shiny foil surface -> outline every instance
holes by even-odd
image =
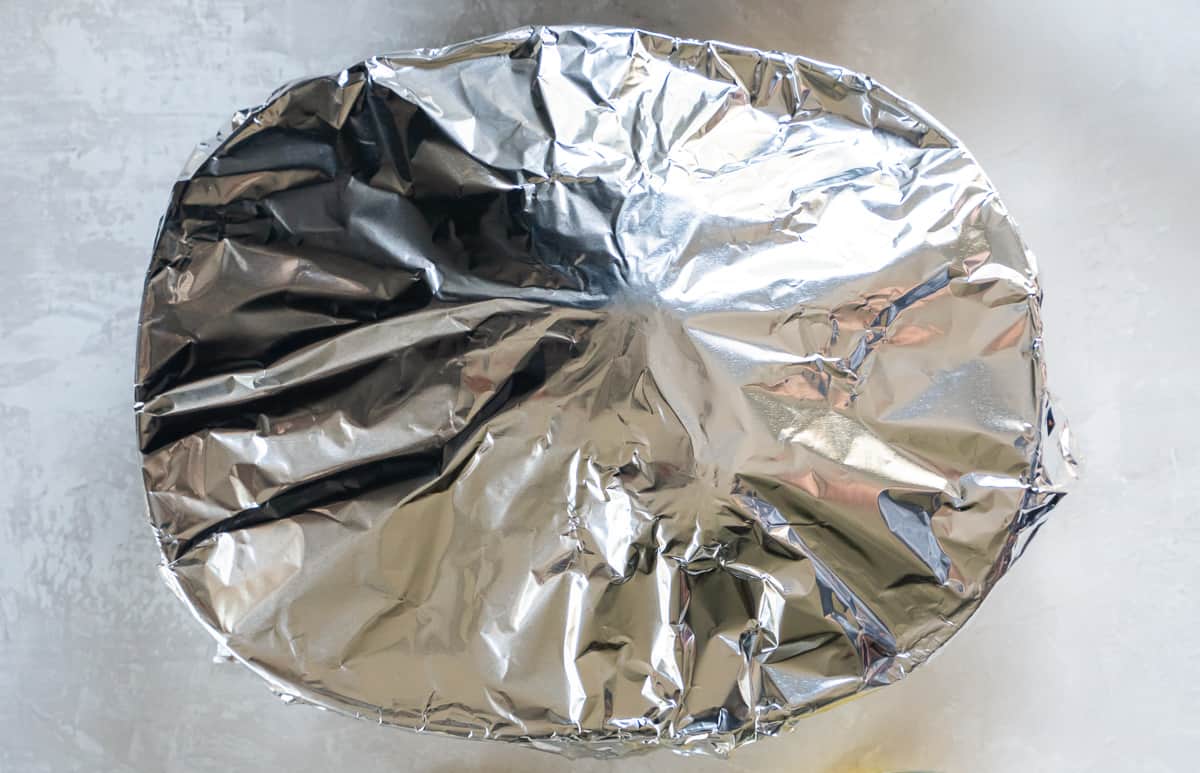
[[[778,731],[808,711],[902,677],[947,640],[977,608],[1061,494],[1073,467],[1065,430],[1047,399],[1036,264],[984,172],[958,140],[923,111],[862,75],[800,57],[616,28],[557,27],[520,30],[455,46],[377,57],[333,75],[290,84],[194,154],[170,199],[148,273],[139,330],[136,413],[149,507],[171,588],[228,651],[286,696],[383,723],[467,737],[518,741],[571,754],[614,755],[655,745],[715,753]]]

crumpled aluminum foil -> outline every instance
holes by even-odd
[[[195,154],[173,192],[147,276],[138,345],[136,413],[149,506],[170,586],[225,648],[284,695],[384,723],[455,735],[525,742],[568,753],[615,754],[655,745],[719,753],[781,729],[806,712],[905,675],[948,639],[976,609],[1060,495],[1072,464],[1064,426],[1053,417],[1046,392],[1036,265],[987,177],[957,139],[922,111],[864,76],[800,57],[622,29],[562,27],[525,29],[449,47],[374,58],[337,74],[288,85]]]

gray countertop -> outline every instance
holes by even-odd
[[[989,171],[1041,260],[1051,384],[1079,439],[1086,466],[1084,478],[970,625],[936,659],[905,682],[809,718],[788,736],[744,748],[728,762],[659,754],[618,762],[579,761],[573,769],[742,770],[835,773],[930,770],[948,773],[1193,770],[1200,739],[1200,626],[1192,589],[1200,578],[1200,434],[1192,326],[1198,322],[1192,206],[1200,173],[1198,5],[1192,3],[974,2],[842,3],[593,2],[586,9],[550,2],[327,3],[299,0],[260,5],[232,0],[23,3],[3,4],[5,67],[0,77],[0,267],[0,771],[424,771],[556,771],[566,763],[549,755],[516,748],[422,736],[279,703],[249,671],[212,661],[214,645],[156,578],[153,540],[145,523],[131,412],[134,324],[145,265],[169,187],[191,148],[242,106],[255,104],[285,80],[338,69],[372,53],[445,43],[534,22],[617,23],[804,54],[867,72],[929,110],[966,141]]]

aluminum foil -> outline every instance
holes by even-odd
[[[865,76],[800,57],[622,29],[569,26],[520,30],[458,45],[373,58],[339,73],[286,86],[194,155],[170,198],[147,277],[139,333],[136,414],[149,508],[170,586],[221,644],[284,695],[382,723],[584,754],[617,754],[654,745],[722,753],[829,703],[901,678],[945,642],[973,613],[1060,495],[1071,466],[1066,433],[1047,401],[1036,265],[989,180],[957,139],[921,110]]]

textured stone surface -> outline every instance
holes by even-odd
[[[1195,4],[1164,2],[1155,13],[1129,13],[1111,2],[843,3],[685,2],[595,2],[577,10],[551,2],[328,3],[296,0],[261,5],[227,0],[25,3],[2,1],[6,65],[0,74],[0,262],[0,771],[430,770],[557,771],[563,761],[533,751],[413,735],[279,703],[248,671],[210,662],[214,645],[156,579],[153,542],[144,523],[131,411],[134,323],[144,268],[170,184],[194,143],[287,79],[331,71],[375,52],[450,42],[531,22],[614,22],[801,53],[873,74],[946,122],[980,157],[1042,260],[1052,385],[1081,439],[1087,475],[982,612],[939,658],[904,683],[812,718],[787,737],[744,749],[729,763],[658,756],[617,763],[630,769],[818,772],[929,769],[954,773],[1188,770],[1200,737],[1199,627],[1189,592],[1200,578],[1200,418],[1195,409],[1194,252],[1190,213],[1200,161],[1195,138],[1200,106],[1189,91],[1200,79]],[[613,764],[583,761],[578,771],[609,771]]]

